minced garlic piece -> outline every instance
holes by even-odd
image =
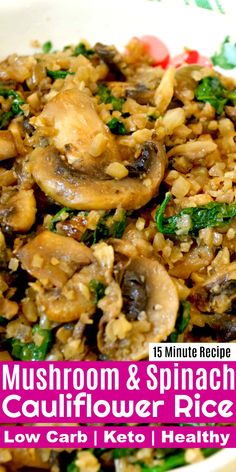
[[[112,162],[114,163],[109,164],[106,169],[105,171],[107,175],[109,175],[115,179],[119,180],[124,178],[127,177],[128,173],[128,171],[126,167],[121,163],[117,162]]]

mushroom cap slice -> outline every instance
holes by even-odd
[[[137,257],[133,259],[128,267],[129,272],[134,274],[134,281],[138,279],[145,283],[147,301],[145,311],[141,311],[135,321],[134,318],[135,311],[133,308],[130,318],[128,313],[125,319],[123,312],[114,320],[106,314],[101,318],[99,327],[98,338],[98,346],[100,351],[110,359],[115,360],[138,360],[148,357],[149,342],[163,342],[174,329],[178,311],[179,301],[176,288],[171,278],[165,269],[158,261],[142,257]],[[119,334],[124,329],[126,333],[125,337],[121,338]],[[115,327],[115,334],[112,332]],[[127,290],[125,295],[127,298]]]
[[[0,203],[0,220],[2,225],[6,227],[10,227],[12,231],[22,233],[26,233],[32,227],[35,222],[36,210],[36,202],[32,188],[28,190],[15,188],[10,188],[2,191]]]
[[[71,149],[72,159],[72,166],[88,167],[90,165],[94,165],[96,161],[100,162],[103,159],[110,159],[119,160],[119,156],[117,146],[114,137],[98,115],[92,98],[84,92],[81,92],[78,88],[74,88],[63,90],[46,103],[40,115],[38,115],[34,122],[34,126],[39,127],[44,125],[54,128],[54,134],[51,139],[52,142],[59,151],[63,153],[67,148]],[[93,156],[91,145],[96,136],[102,137],[106,147],[99,157]]]
[[[94,313],[96,309],[96,306],[86,286],[83,282],[83,274],[79,273],[75,273],[68,282],[64,285],[62,289],[54,288],[44,292],[38,292],[36,296],[36,302],[41,311],[46,314],[48,319],[61,323],[68,323],[79,319],[82,314],[90,315]]]
[[[61,288],[74,273],[79,268],[90,263],[93,258],[91,249],[71,238],[59,235],[46,230],[39,234],[17,251],[17,255],[24,269],[37,279],[45,286],[53,286]]]
[[[132,177],[128,176],[120,180],[110,179],[104,172],[104,176],[93,174],[89,175],[71,167],[60,155],[53,147],[41,148],[36,148],[31,155],[31,171],[36,182],[44,193],[52,198],[61,205],[80,210],[108,210],[120,207],[128,210],[140,208],[156,195],[164,175],[166,160],[164,146],[159,143],[147,142],[146,144],[149,148],[149,163],[148,170],[145,174],[145,178],[141,171],[137,177]]]
[[[230,313],[234,314],[234,310],[236,301],[236,262],[234,262],[223,268],[216,274],[207,278],[205,282],[196,286],[192,291],[191,296],[194,303],[201,312],[222,314],[226,313]]]

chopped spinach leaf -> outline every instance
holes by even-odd
[[[97,304],[99,300],[103,298],[105,294],[105,285],[99,281],[95,279],[92,279],[89,283],[89,287],[91,291],[94,295],[94,303]]]
[[[81,241],[90,246],[90,245],[95,244],[100,241],[100,240],[109,238],[109,230],[108,226],[104,223],[103,219],[101,218],[98,223],[95,230],[86,229],[86,230],[82,236]]]
[[[63,79],[67,77],[67,75],[73,75],[76,73],[66,70],[57,70],[55,71],[47,69],[47,76],[55,80],[61,78]]]
[[[225,88],[217,77],[204,77],[199,83],[195,90],[195,96],[198,101],[207,102],[211,104],[219,115],[223,112],[225,105],[230,101],[236,101],[236,91],[231,91]]]
[[[220,449],[212,448],[201,448],[202,453],[204,456],[205,457],[209,457],[217,452]]]
[[[13,98],[10,110],[1,114],[0,117],[0,129],[7,127],[9,123],[14,116],[20,115],[24,113],[21,107],[25,102],[21,97],[19,93],[14,90],[2,88],[0,88],[0,96],[3,96],[5,99],[11,97]]]
[[[64,207],[59,211],[57,212],[51,220],[50,225],[49,227],[50,231],[55,232],[56,230],[56,224],[61,221],[64,221],[66,218],[67,220],[67,214],[68,216],[72,215],[72,216],[76,214],[77,212],[77,211],[70,208]]]
[[[86,57],[88,57],[96,53],[91,49],[86,48],[85,44],[81,42],[75,48],[73,52],[73,56],[84,55]]]
[[[47,53],[51,52],[53,45],[51,41],[48,41],[44,43],[42,47],[42,50],[44,54],[49,54]]]
[[[121,238],[124,232],[127,222],[126,213],[123,209],[118,216],[113,216],[110,212],[106,212],[99,220],[97,224],[96,229],[94,230],[87,229],[82,236],[81,241],[89,245],[95,244],[96,243],[103,239],[107,239],[111,237],[116,238]]]
[[[100,218],[94,231],[87,228],[82,235],[81,241],[90,246],[91,245],[96,243],[103,239],[107,239],[110,237],[121,238],[124,232],[127,223],[126,212],[125,210],[119,210],[118,214],[113,215],[113,212],[107,212],[102,216]],[[49,229],[53,232],[57,232],[57,222],[65,221],[69,218],[80,215],[84,217],[88,216],[89,212],[85,211],[79,211],[66,207],[62,207],[53,217],[50,222]]]
[[[42,341],[40,345],[35,344],[35,342],[23,343],[20,339],[14,338],[11,343],[12,349],[12,356],[17,359],[25,361],[32,360],[44,360],[46,355],[50,349],[53,341],[52,332],[49,330],[40,328],[40,325],[35,325],[32,331],[32,335],[36,334],[41,337],[42,337]]]
[[[158,231],[165,234],[172,235],[184,234],[189,233],[196,235],[199,231],[201,229],[208,227],[221,227],[229,224],[236,215],[236,204],[230,204],[217,202],[213,202],[197,207],[188,207],[181,210],[178,214],[165,218],[164,213],[167,206],[172,197],[171,193],[167,193],[164,200],[157,211],[155,219]],[[189,229],[187,229],[185,233],[181,230],[181,226],[185,217],[189,217],[190,221]]]
[[[112,94],[110,90],[106,84],[99,84],[98,91],[98,95],[101,101],[102,102],[106,104],[111,103],[114,111],[122,111],[122,107],[125,101],[125,98],[117,98]]]
[[[141,466],[141,472],[164,472],[169,471],[175,468],[186,465],[187,463],[185,457],[185,451],[181,451],[180,453],[179,450],[176,454],[172,455],[169,456],[163,459],[163,464],[159,464],[155,466],[148,466],[144,464],[140,464]]]
[[[135,449],[131,448],[121,448],[117,449],[113,449],[112,454],[114,459],[125,457],[129,455],[131,455],[135,453]]]
[[[127,223],[126,212],[124,211],[119,215],[119,219],[114,219],[114,221],[112,225],[110,233],[111,237],[117,238],[121,238],[122,237],[126,227]]]
[[[0,315],[0,326],[6,326],[7,325],[9,320],[8,320],[4,317]]]
[[[123,123],[116,118],[112,118],[107,124],[107,125],[112,133],[116,135],[124,135],[128,134],[128,131],[127,131],[125,126],[124,123]]]
[[[79,468],[76,466],[75,461],[73,461],[67,466],[66,471],[67,472],[79,472]]]
[[[233,44],[230,40],[229,36],[227,36],[224,40],[220,47],[220,48],[219,52],[214,54],[211,58],[214,65],[220,67],[224,69],[232,69],[236,67],[236,44]]]
[[[190,312],[191,306],[189,302],[185,300],[181,302],[181,307],[179,316],[177,320],[176,327],[177,332],[180,334],[182,334],[185,330],[189,323],[190,319]]]
[[[91,449],[91,452],[97,457],[101,456],[104,453],[109,451],[109,449],[107,448],[93,448],[95,449]]]
[[[0,116],[0,130],[7,127],[9,124],[11,120],[14,116],[14,114],[10,109],[10,111],[2,113]]]
[[[149,121],[154,122],[155,122],[158,117],[156,114],[150,114],[148,115],[147,116]]]
[[[178,340],[178,336],[184,332],[188,325],[190,320],[190,312],[191,306],[189,302],[187,301],[182,301],[179,309],[179,313],[176,322],[175,329],[170,335],[167,339],[167,342],[177,342]]]

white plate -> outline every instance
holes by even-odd
[[[68,44],[77,44],[82,37],[88,39],[92,44],[97,41],[116,44],[121,49],[132,36],[140,36],[146,34],[152,34],[157,36],[165,42],[173,55],[181,53],[184,47],[195,49],[205,55],[210,56],[216,51],[223,40],[228,34],[236,43],[235,22],[236,16],[232,15],[228,16],[212,12],[195,7],[191,8],[183,5],[184,1],[167,0],[160,5],[157,1],[143,0],[5,0],[0,0],[0,58],[16,51],[22,54],[32,52],[31,41],[37,39],[42,43],[50,39],[56,49]],[[178,469],[177,472],[199,472],[199,468],[204,472],[236,472],[236,449],[226,449],[219,452],[202,463]],[[236,76],[236,68],[226,74]]]

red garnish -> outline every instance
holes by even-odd
[[[145,45],[146,49],[149,54],[153,59],[153,66],[160,66],[164,68],[169,64],[169,59],[170,57],[168,49],[162,41],[154,36],[148,35],[146,35],[140,38],[140,39],[143,43]]]
[[[171,59],[170,63],[176,67],[176,68],[181,66],[184,64],[198,64],[204,66],[209,67],[213,66],[211,61],[208,57],[200,55],[198,51],[196,50],[185,50],[185,52],[176,56]]]
[[[189,50],[187,51],[186,52],[187,56],[186,61],[188,64],[197,64],[199,59],[199,54],[197,50]]]
[[[170,56],[169,51],[165,44],[161,40],[154,36],[150,35],[145,35],[138,39],[143,43],[146,50],[153,59],[153,66],[161,66],[164,70],[170,64],[177,68],[185,64],[196,64],[201,65],[207,67],[212,67],[212,63],[210,58],[202,55],[196,50],[192,50],[186,48],[184,52],[172,58]]]

